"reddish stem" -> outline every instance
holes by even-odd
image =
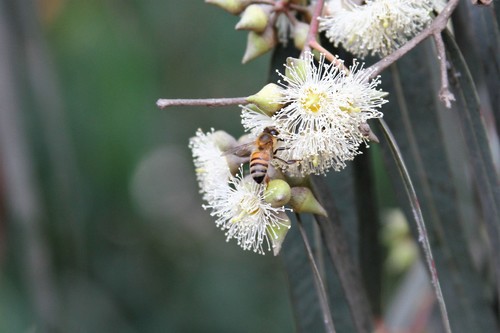
[[[318,33],[319,22],[318,19],[321,15],[322,10],[324,5],[324,0],[318,0],[315,7],[313,12],[309,30],[307,35],[306,40],[305,46],[303,52],[307,51],[311,51],[311,43],[316,42],[316,36]]]

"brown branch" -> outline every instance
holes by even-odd
[[[460,0],[450,0],[441,12],[428,27],[400,48],[382,59],[370,67],[369,68],[372,72],[369,78],[373,78],[377,76],[384,70],[402,57],[424,40],[430,36],[441,33],[446,27],[448,21],[451,15],[458,4]]]
[[[444,43],[440,32],[437,32],[432,35],[435,41],[438,54],[438,58],[440,66],[441,85],[439,95],[440,100],[444,102],[447,108],[451,108],[451,101],[456,101],[455,97],[449,89],[449,84],[447,72],[447,63]]]
[[[235,98],[224,98],[202,99],[160,99],[155,103],[160,109],[164,109],[168,107],[175,106],[203,106],[210,107],[229,106],[233,105],[248,104],[247,97],[237,97]]]

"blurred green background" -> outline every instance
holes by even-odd
[[[235,242],[226,243],[223,232],[217,229],[209,213],[203,210],[187,145],[197,128],[226,130],[237,137],[241,132],[238,109],[179,108],[161,112],[154,106],[157,98],[218,97],[245,96],[257,91],[266,82],[269,55],[244,66],[240,64],[246,42],[246,34],[232,30],[238,19],[202,1],[138,0],[62,0],[16,1],[2,0],[0,7],[0,73],[3,140],[0,149],[0,269],[0,332],[291,332],[294,328],[286,278],[280,258],[241,251]]]

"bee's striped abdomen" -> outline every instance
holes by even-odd
[[[253,179],[258,183],[262,183],[266,176],[268,168],[270,158],[270,154],[268,152],[260,151],[256,151],[251,154],[250,159],[250,173]]]

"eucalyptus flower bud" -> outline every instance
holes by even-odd
[[[305,80],[307,71],[307,64],[306,60],[289,57],[288,57],[286,61],[286,63],[285,76],[290,79],[295,81],[297,79],[297,75],[301,80]]]
[[[309,24],[299,21],[298,20],[294,26],[294,28],[293,39],[295,47],[301,51],[304,47],[306,43],[307,37],[309,30]]]
[[[327,212],[316,199],[310,189],[303,187],[294,187],[290,190],[292,195],[290,201],[287,203],[293,208],[294,212],[301,213],[309,213],[327,216]]]
[[[278,85],[273,83],[269,83],[263,87],[260,91],[255,94],[251,96],[247,97],[247,101],[255,104],[263,111],[268,115],[272,115],[273,114],[284,106],[283,104],[279,102],[283,99],[283,89]]]
[[[240,19],[236,26],[236,30],[249,30],[253,31],[257,33],[262,33],[265,29],[268,23],[269,19],[269,12],[265,8],[271,7],[269,6],[264,7],[256,4],[252,4],[247,7],[242,14]]]
[[[290,201],[291,195],[291,189],[287,182],[283,180],[279,179],[272,179],[268,184],[264,192],[264,200],[269,203],[270,203],[272,207],[278,207],[286,205]]]
[[[278,216],[280,220],[278,225],[274,226],[268,225],[266,229],[267,234],[271,242],[272,247],[274,256],[277,256],[280,252],[283,242],[291,226],[291,221],[289,217],[283,212],[279,212]]]
[[[217,6],[221,8],[234,15],[238,15],[249,5],[250,1],[248,0],[205,0],[206,3],[212,4]]]
[[[275,35],[273,27],[268,26],[262,34],[258,34],[252,31],[249,32],[247,42],[247,46],[242,61],[243,65],[244,64],[264,54],[273,48],[277,43],[277,39]]]

